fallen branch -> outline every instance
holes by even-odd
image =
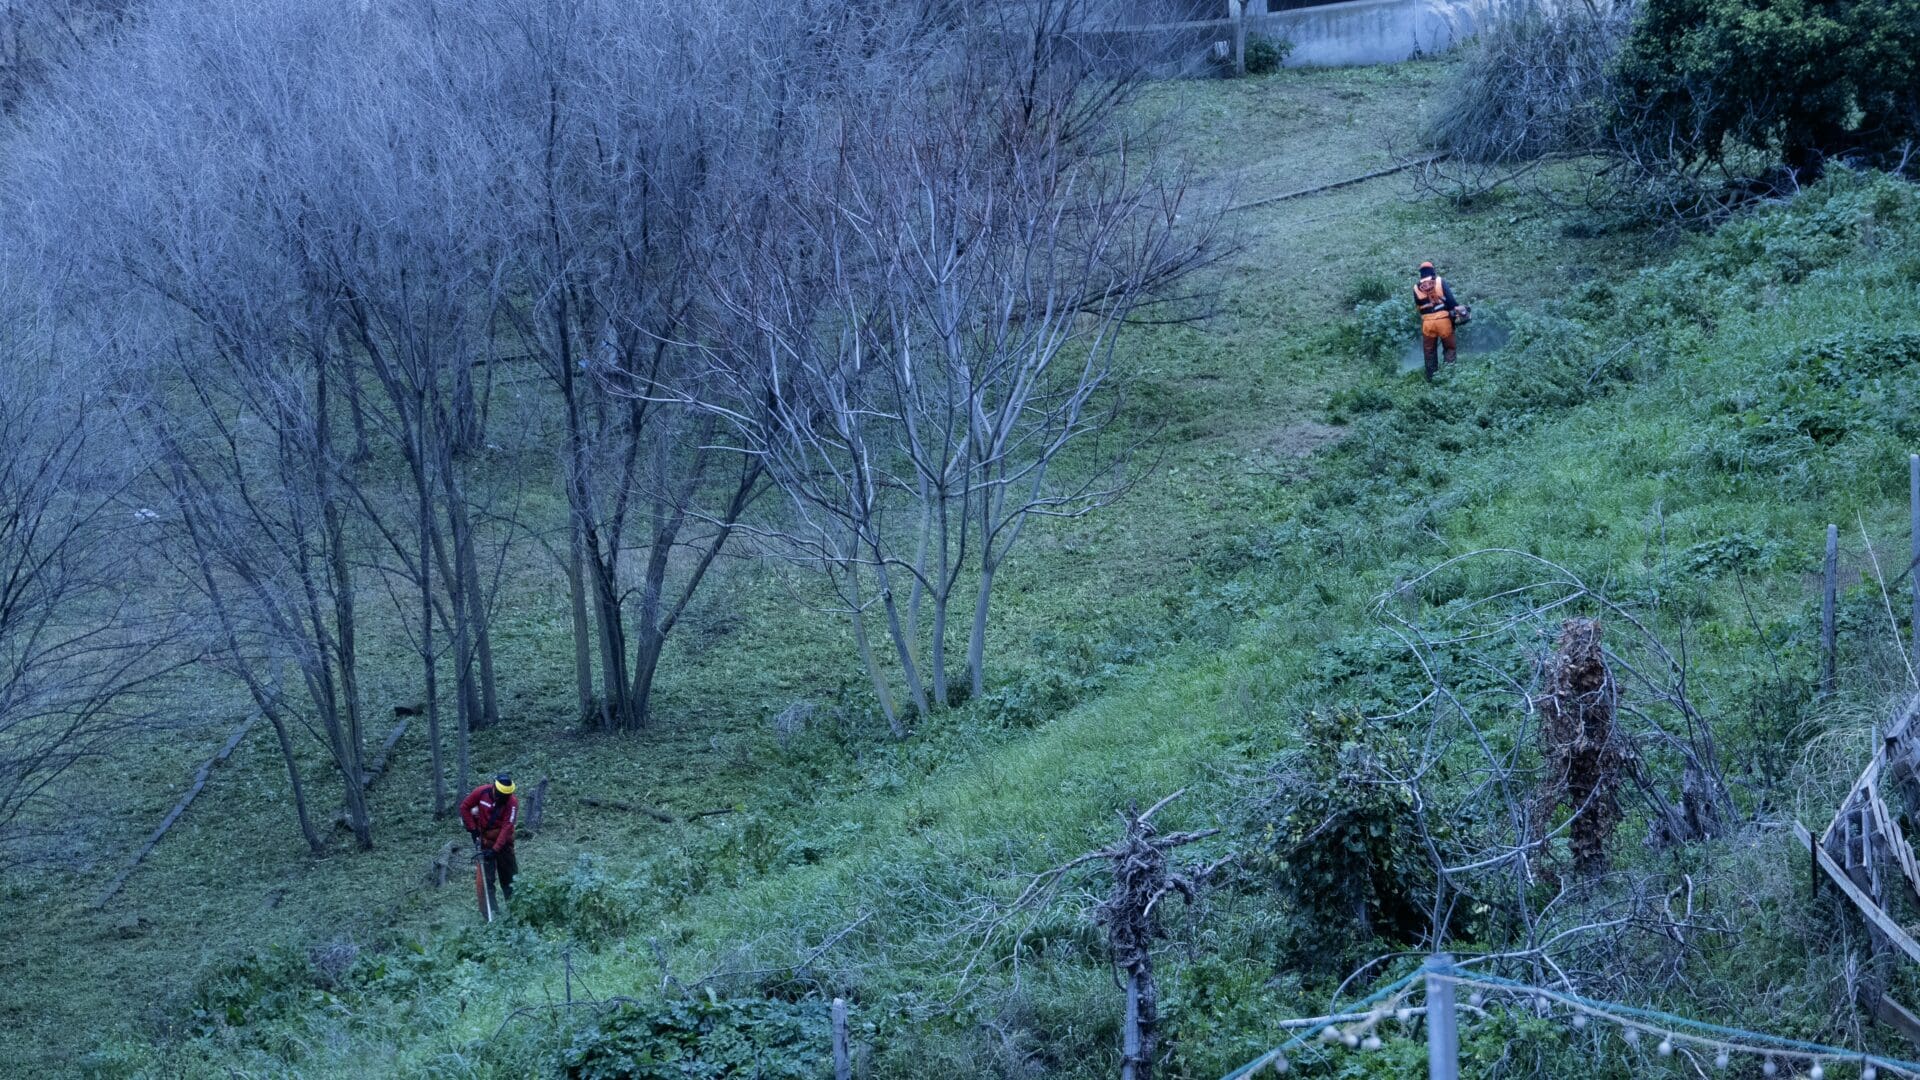
[[[1243,210],[1329,191],[1434,163],[1448,156],[1445,152],[1404,162],[1382,169],[1332,182],[1258,199],[1229,207],[1228,212]]]
[[[188,790],[164,818],[145,844],[137,851],[128,865],[117,875],[94,903],[94,908],[103,908],[123,887],[132,874],[185,812],[207,783],[212,769],[228,759],[260,716],[257,711],[235,730],[220,750],[199,767]]]
[[[736,807],[724,807],[677,815],[665,810],[645,805],[582,796],[579,801],[583,806],[637,813],[665,824],[675,824],[688,822],[702,818],[735,812]]]
[[[391,731],[376,754],[361,772],[361,787],[363,791],[370,789],[374,781],[380,777],[386,768],[391,753],[408,728],[409,720],[402,719]],[[337,827],[350,828],[349,811],[343,806],[335,815],[334,822]]]
[[[867,922],[872,916],[872,912],[865,912],[847,925],[832,934],[820,944],[809,951],[805,958],[794,964],[782,967],[748,970],[716,970],[684,986],[688,990],[716,983],[722,980],[761,979],[779,975],[790,981],[810,970],[815,963],[842,940]]]

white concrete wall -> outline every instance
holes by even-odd
[[[1498,0],[1347,0],[1341,3],[1271,13],[1252,17],[1255,32],[1292,41],[1294,47],[1287,60],[1288,66],[1339,66],[1398,62],[1419,54],[1442,53],[1475,35],[1494,9]]]

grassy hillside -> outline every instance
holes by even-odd
[[[1700,946],[1688,979],[1622,983],[1693,1015],[1845,1040],[1837,978],[1846,946],[1832,912],[1799,910],[1803,881],[1778,822],[1829,805],[1876,710],[1907,673],[1891,659],[1899,633],[1870,583],[1848,592],[1842,698],[1811,706],[1813,592],[1823,525],[1841,522],[1848,570],[1898,572],[1920,335],[1920,200],[1897,182],[1840,176],[1790,207],[1756,215],[1678,253],[1654,253],[1539,204],[1484,204],[1467,213],[1411,200],[1390,180],[1241,212],[1247,245],[1221,276],[1222,315],[1136,340],[1134,422],[1164,426],[1162,468],[1114,512],[1048,529],[1009,567],[1001,686],[895,747],[861,711],[848,649],[761,567],[734,567],[673,656],[660,724],[637,739],[610,742],[573,732],[559,573],[528,562],[501,635],[512,719],[478,739],[478,758],[555,780],[547,830],[523,847],[527,893],[509,923],[476,929],[463,889],[423,889],[417,876],[449,831],[422,813],[422,749],[412,735],[378,795],[380,840],[375,852],[299,856],[266,733],[256,733],[113,907],[84,906],[232,722],[217,700],[177,730],[80,778],[109,828],[79,837],[63,869],[12,878],[0,938],[21,973],[0,997],[7,1068],[58,1073],[78,1059],[98,1075],[530,1075],[572,1059],[583,1075],[617,1075],[645,1040],[698,1043],[705,1058],[818,1075],[823,996],[850,996],[880,1075],[1110,1075],[1117,1051],[1117,1002],[1079,880],[1036,917],[1010,963],[1004,939],[974,965],[968,913],[1113,835],[1115,808],[1187,787],[1168,824],[1227,827],[1214,848],[1259,851],[1278,816],[1258,779],[1301,742],[1311,715],[1389,714],[1424,693],[1371,614],[1374,598],[1454,554],[1505,547],[1560,562],[1686,644],[1695,695],[1715,721],[1746,828],[1729,841],[1661,854],[1641,851],[1630,819],[1615,858],[1639,876],[1695,873],[1708,915],[1728,928]],[[1250,857],[1165,946],[1163,1006],[1178,1075],[1219,1075],[1271,1043],[1274,1018],[1316,1012],[1353,963],[1399,946],[1347,935],[1270,861]],[[1414,66],[1165,88],[1215,196],[1243,201],[1379,168],[1445,69]],[[1432,256],[1472,300],[1512,322],[1514,341],[1430,387],[1397,372],[1406,267]],[[1489,558],[1406,600],[1423,614],[1521,582],[1515,563]],[[577,796],[633,793],[682,810],[737,805],[735,812],[676,827],[578,805]],[[1567,1076],[1568,1033],[1543,1029],[1508,1066]],[[819,700],[835,718],[782,742],[765,721],[793,699]],[[1373,721],[1336,736],[1369,747],[1406,739],[1404,722]],[[1486,1071],[1513,1034],[1488,1025],[1469,1038]],[[626,1010],[556,1007],[574,996],[636,998]],[[409,687],[376,679],[376,701],[409,701]]]

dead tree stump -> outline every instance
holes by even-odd
[[[427,884],[435,888],[444,886],[449,875],[458,845],[455,840],[446,842],[428,866],[424,878]]]
[[[1122,816],[1127,828],[1121,841],[1097,854],[1111,863],[1113,879],[1109,894],[1096,910],[1096,920],[1106,930],[1111,960],[1123,973],[1126,1001],[1121,1077],[1125,1080],[1150,1080],[1156,1055],[1158,1014],[1152,947],[1164,934],[1158,903],[1171,892],[1193,900],[1201,883],[1218,865],[1178,872],[1170,870],[1167,852],[1174,848],[1214,834],[1217,830],[1160,835],[1151,822],[1152,816],[1179,795],[1178,791],[1141,814],[1135,804]]]
[[[1550,834],[1552,813],[1564,803],[1572,812],[1569,837],[1575,871],[1589,875],[1603,872],[1607,866],[1606,843],[1622,817],[1617,794],[1631,760],[1614,726],[1618,693],[1603,653],[1601,624],[1594,618],[1567,619],[1545,668],[1547,692],[1535,701],[1541,717],[1541,752],[1546,769],[1535,802],[1536,835]]]

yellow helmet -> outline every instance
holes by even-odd
[[[493,786],[500,794],[509,795],[513,794],[515,790],[510,774],[504,772],[496,775],[493,782]]]

